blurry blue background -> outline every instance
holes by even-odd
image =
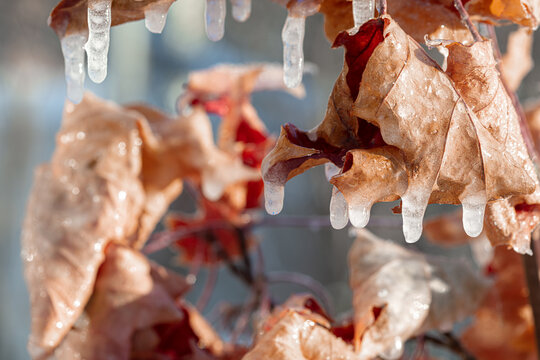
[[[55,4],[56,0],[2,0],[0,4],[0,260],[0,359],[27,359],[26,341],[29,330],[29,307],[20,258],[19,235],[34,166],[48,160],[54,148],[56,132],[60,125],[65,93],[63,60],[58,39],[46,22],[49,13]],[[284,9],[268,0],[254,0],[252,15],[246,23],[236,23],[228,13],[225,38],[216,44],[207,40],[204,30],[204,0],[178,0],[171,8],[163,34],[155,35],[148,32],[141,21],[112,28],[109,58],[109,75],[103,84],[96,85],[86,78],[86,88],[105,98],[121,103],[143,100],[170,112],[174,111],[175,100],[181,92],[189,71],[210,66],[220,62],[282,62],[281,30],[287,13]],[[347,284],[346,254],[352,240],[346,230],[280,229],[260,229],[266,269],[295,271],[311,275],[325,286],[332,296],[335,308],[341,313],[350,307],[350,291]],[[306,61],[317,64],[319,73],[305,77],[307,96],[301,101],[283,93],[273,92],[254,94],[254,104],[270,131],[277,134],[281,123],[291,122],[303,129],[312,128],[323,119],[328,96],[342,65],[342,50],[331,50],[323,32],[322,15],[308,18],[304,50]],[[298,215],[327,214],[331,188],[326,181],[321,167],[291,181],[287,186],[283,215],[292,214]],[[243,285],[222,270],[208,312],[222,300],[240,304],[247,296]],[[535,99],[540,93],[539,82],[540,74],[537,70],[527,77],[520,94],[523,99]],[[378,234],[401,241],[403,237],[399,225],[385,228],[371,228]],[[288,285],[277,285],[271,288],[276,299],[285,299],[290,292],[303,289]],[[395,204],[383,204],[374,207],[374,214],[392,215],[389,209]],[[161,254],[165,265],[174,266],[170,254]],[[195,299],[201,290],[198,286],[189,297]],[[422,239],[418,247],[431,249]]]

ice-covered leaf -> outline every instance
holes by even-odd
[[[495,275],[495,282],[476,312],[473,323],[464,332],[461,339],[466,348],[479,360],[492,360],[515,359],[532,360],[537,359],[533,316],[529,301],[528,293],[522,261],[520,255],[504,247],[497,247],[495,251],[495,256],[489,268],[490,272]]]
[[[320,313],[319,308],[310,306],[314,300],[304,296],[294,296],[285,303],[274,310],[257,329],[259,329],[254,347],[245,355],[244,360],[272,359],[279,360],[318,360],[331,359],[348,360],[357,358],[352,346],[333,333],[328,320],[325,315]]]
[[[446,39],[464,42],[468,42],[472,41],[472,37],[466,27],[462,24],[458,15],[454,8],[452,1],[429,0],[388,0],[388,12],[405,31],[418,42],[423,42],[426,35],[433,39]],[[332,43],[340,32],[351,29],[354,25],[352,5],[352,1],[346,0],[324,0],[321,5],[320,12],[324,14],[325,18],[325,33]]]
[[[333,89],[325,118],[319,126],[306,134],[289,125],[284,126],[276,146],[263,162],[263,179],[268,186],[270,210],[275,212],[280,209],[282,189],[286,181],[313,166],[332,161],[342,172],[330,180],[344,196],[348,204],[350,223],[360,226],[366,224],[372,203],[401,198],[404,234],[407,241],[416,241],[421,235],[423,214],[428,203],[463,204],[463,227],[471,236],[477,236],[482,230],[483,210],[487,201],[518,194],[528,194],[534,190],[536,176],[530,172],[532,165],[525,152],[516,117],[500,120],[502,113],[495,112],[490,96],[498,96],[506,112],[513,110],[504,89],[498,87],[499,81],[496,71],[476,74],[469,83],[465,82],[458,86],[475,85],[470,91],[455,86],[453,81],[459,82],[459,74],[454,68],[451,79],[433,62],[416,42],[405,33],[389,15],[368,22],[353,36],[341,32],[334,43],[346,47],[344,68]],[[479,59],[488,61],[488,65],[494,65],[492,54],[480,53]],[[479,89],[493,92],[474,98],[471,93]],[[464,66],[460,71],[468,74],[470,67]]]
[[[408,338],[431,329],[449,331],[455,322],[462,320],[475,311],[487,288],[487,281],[474,271],[463,261],[438,258],[429,258],[422,254],[407,250],[391,242],[380,239],[365,230],[359,230],[357,238],[349,252],[350,285],[353,291],[353,301],[355,329],[355,343],[360,359],[371,359],[378,355],[385,357],[395,358],[400,356],[405,342]]]
[[[157,324],[178,321],[183,318],[183,313],[176,307],[176,299],[189,288],[184,278],[150,262],[139,252],[128,247],[112,244],[107,247],[105,260],[98,274],[91,299],[73,327],[53,354],[57,360],[78,358],[90,360],[111,359],[128,359],[132,348],[132,337],[137,330],[152,327]]]

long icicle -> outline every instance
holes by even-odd
[[[212,41],[218,41],[222,39],[224,35],[224,29],[226,13],[226,0],[206,0],[205,19],[205,25],[206,31],[208,38]]]
[[[65,66],[65,75],[67,92],[67,96],[69,100],[75,103],[79,103],[82,99],[84,94],[84,90],[85,70],[84,65],[85,53],[84,46],[87,36],[79,33],[65,36],[61,40],[61,45]]]
[[[88,41],[85,46],[88,58],[88,74],[91,80],[96,83],[100,83],[107,77],[107,61],[110,38],[111,16],[111,4],[112,0],[90,0],[88,3],[88,22],[89,34]]]
[[[284,68],[284,83],[289,88],[294,88],[300,85],[302,78],[304,65],[303,44],[305,29],[305,17],[300,16],[296,17],[289,14],[284,25],[282,32]]]
[[[245,22],[249,17],[251,13],[251,0],[231,0],[232,4],[232,14],[234,19],[239,22]]]

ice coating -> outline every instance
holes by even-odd
[[[265,181],[264,185],[265,207],[268,214],[275,215],[280,213],[283,207],[284,193],[284,185],[278,183],[274,183]]]
[[[371,205],[362,203],[352,203],[348,205],[348,210],[351,223],[354,227],[363,228],[369,223]]]
[[[339,173],[341,169],[332,163],[330,162],[326,163],[325,164],[325,174],[327,181],[330,181],[330,179]]]
[[[467,234],[472,237],[477,237],[482,232],[483,228],[484,213],[485,211],[487,201],[485,193],[474,196],[470,196],[462,200],[463,215],[462,220],[464,229]]]
[[[68,35],[61,39],[61,45],[65,66],[65,74],[67,93],[69,100],[75,103],[79,103],[83,99],[84,89],[85,70],[84,67],[84,47],[86,40],[86,34],[76,34]]]
[[[303,43],[305,31],[305,17],[296,17],[289,14],[284,25],[282,32],[284,68],[284,83],[289,88],[294,88],[300,85],[302,79],[304,63],[303,48]]]
[[[153,3],[148,6],[145,10],[144,15],[145,13],[145,25],[148,30],[153,33],[158,33],[158,34],[162,32],[164,28],[168,11],[168,4],[164,4],[157,2],[158,3]]]
[[[232,12],[233,18],[237,21],[241,22],[245,22],[249,17],[251,13],[251,0],[232,0]]]
[[[205,25],[206,31],[208,38],[212,41],[218,41],[222,39],[224,35],[224,29],[226,13],[226,0],[206,0],[205,19]]]
[[[422,224],[429,197],[429,191],[426,192],[427,196],[421,193],[420,194],[409,191],[402,197],[402,209],[403,231],[406,242],[413,243],[419,240],[421,236],[423,227]]]
[[[353,0],[352,2],[354,23],[354,28],[350,32],[350,34],[356,34],[359,29],[364,23],[373,18],[374,12],[374,0]]]
[[[330,202],[330,220],[331,224],[334,229],[343,229],[347,225],[348,221],[348,208],[346,200],[342,193],[334,186],[332,192],[332,196]]]
[[[91,80],[96,83],[100,83],[107,77],[107,60],[110,38],[111,16],[111,0],[94,0],[88,2],[88,23],[89,35],[88,40],[85,46],[88,58],[88,74]]]

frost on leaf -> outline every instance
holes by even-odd
[[[90,301],[54,354],[57,360],[79,358],[88,360],[109,359],[127,359],[131,351],[133,334],[138,330],[148,328],[160,323],[177,321],[183,318],[183,313],[177,308],[175,300],[187,290],[188,286],[183,277],[170,272],[159,266],[152,264],[139,252],[124,246],[112,244],[106,249],[106,258],[98,274]]]
[[[499,246],[495,251],[495,256],[488,269],[495,277],[495,282],[489,291],[476,312],[473,323],[463,333],[461,339],[466,348],[479,360],[492,360],[515,359],[532,360],[537,359],[533,314],[529,301],[527,286],[521,257],[511,250]]]
[[[277,195],[287,180],[316,165],[330,161],[342,171],[330,180],[344,196],[348,204],[351,223],[364,225],[373,203],[401,198],[404,234],[407,241],[415,241],[421,236],[423,213],[428,203],[462,204],[464,211],[463,222],[465,230],[474,237],[482,230],[483,209],[487,201],[515,195],[532,193],[535,186],[535,178],[529,171],[531,163],[522,147],[523,142],[514,117],[499,123],[490,119],[478,118],[473,110],[483,117],[492,108],[481,109],[478,104],[490,105],[490,97],[482,96],[467,104],[465,89],[456,88],[451,78],[436,65],[415,41],[411,38],[388,16],[368,21],[353,37],[342,32],[333,44],[345,46],[345,64],[331,94],[325,119],[318,127],[307,133],[299,131],[291,125],[284,126],[277,144],[263,162],[263,179],[274,191],[269,200],[279,204]],[[498,78],[484,78],[480,72],[474,79],[479,86],[495,85],[492,95],[503,96],[497,88]],[[505,134],[515,141],[505,143]]]
[[[352,346],[340,337],[335,334],[328,319],[314,300],[305,296],[293,296],[286,302],[274,310],[258,327],[258,334],[253,348],[245,355],[244,360],[272,359],[279,360],[316,360],[333,359],[344,360],[357,358]]]
[[[428,0],[388,0],[388,12],[403,29],[409,35],[419,42],[423,42],[426,35],[433,39],[450,39],[462,42],[472,42],[471,34],[461,22],[457,12],[456,12],[452,1]],[[320,12],[324,14],[325,18],[325,29],[326,35],[332,43],[340,32],[351,29],[354,25],[353,18],[352,1],[344,0],[324,0],[321,5]]]
[[[365,230],[359,230],[357,238],[349,252],[349,273],[350,284],[353,291],[353,301],[355,332],[355,346],[361,359],[370,359],[378,356],[399,357],[403,350],[403,344],[408,338],[432,329],[447,331],[451,330],[454,323],[463,319],[473,313],[487,290],[487,282],[464,262],[438,258],[429,258],[421,254],[407,250],[391,242],[380,239]]]

